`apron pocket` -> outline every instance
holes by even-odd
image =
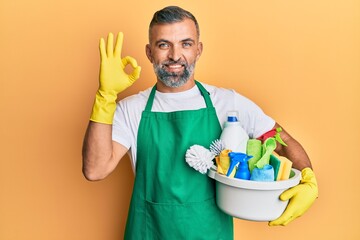
[[[220,211],[216,205],[214,198],[200,202],[180,204],[164,203],[157,203],[146,201],[146,239],[206,239],[211,240],[228,239],[232,239],[233,234],[232,225],[232,218]]]

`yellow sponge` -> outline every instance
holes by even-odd
[[[215,158],[217,165],[217,172],[220,174],[226,175],[228,171],[230,164],[230,157],[227,155],[232,151],[228,149],[224,149],[220,154],[219,156]],[[233,178],[236,172],[236,168],[234,168],[229,177],[232,178]]]
[[[286,157],[278,156],[278,158],[280,161],[281,162],[278,175],[276,180],[285,180],[289,179],[292,167],[292,162],[288,159]]]

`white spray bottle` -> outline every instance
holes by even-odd
[[[225,122],[220,138],[223,141],[225,148],[230,150],[234,152],[237,152],[246,153],[247,143],[249,139],[249,137],[243,128],[238,120],[238,112],[236,111],[232,111],[228,112],[227,122]]]

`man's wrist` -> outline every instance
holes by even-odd
[[[104,93],[103,91],[99,90],[98,90],[95,97],[95,100],[90,118],[91,121],[108,124],[112,124],[113,120],[113,118],[116,108],[116,103],[117,95],[115,94]]]

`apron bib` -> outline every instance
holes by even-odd
[[[220,137],[221,129],[216,113],[208,93],[200,83],[195,81],[201,92],[206,104],[205,109],[170,112],[151,112],[153,102],[156,90],[156,84],[152,89],[145,109],[142,114],[138,132],[136,174],[133,191],[125,233],[125,239],[152,239],[170,240],[175,239],[205,239],[210,240],[233,239],[233,223],[232,218],[221,211],[215,203],[215,181],[188,166],[185,160],[185,154],[187,149],[194,144],[198,144],[208,148],[212,141]]]

